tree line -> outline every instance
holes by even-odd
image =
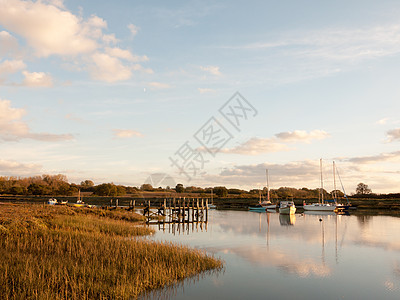
[[[255,198],[260,197],[265,198],[267,194],[267,188],[246,190],[234,188],[228,188],[224,186],[208,187],[205,188],[193,186],[184,187],[183,184],[178,183],[175,187],[154,187],[150,184],[144,184],[138,187],[119,185],[112,183],[103,183],[96,186],[92,180],[87,180],[83,181],[79,184],[69,183],[66,176],[61,174],[55,175],[44,174],[40,176],[26,177],[12,177],[0,176],[0,195],[49,195],[54,196],[58,195],[67,196],[76,195],[78,191],[91,193],[100,196],[122,196],[126,195],[139,196],[142,192],[165,193],[169,194],[173,193],[182,194],[196,194],[200,197],[209,197],[212,193],[215,197],[224,198],[228,197],[237,198]],[[320,197],[321,188],[310,189],[304,187],[299,189],[288,187],[281,187],[277,189],[270,189],[270,199],[286,199],[290,198],[303,199],[316,199]],[[366,197],[371,198],[382,197],[386,198],[399,197],[400,194],[395,194],[379,195],[372,193],[372,190],[365,183],[359,183],[356,188],[356,192],[351,195],[353,197]],[[344,196],[343,192],[338,190],[329,192],[323,189],[324,198],[329,199],[335,193],[340,197]]]

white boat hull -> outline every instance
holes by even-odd
[[[287,214],[287,215],[291,214],[295,214],[296,210],[296,207],[292,206],[288,206],[290,207],[279,208],[279,213],[282,214]]]
[[[303,205],[303,209],[305,210],[314,211],[335,211],[336,207],[336,205],[325,204],[313,203],[314,204],[309,204]]]

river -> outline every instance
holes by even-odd
[[[169,299],[356,299],[400,299],[400,218],[392,216],[370,215],[357,212],[356,215],[338,215],[331,213],[297,214],[293,216],[285,216],[278,213],[261,213],[245,211],[219,210],[210,210],[208,225],[168,225],[164,228],[158,228],[152,239],[159,241],[171,241],[206,251],[225,260],[225,270],[190,279],[174,287],[151,293],[144,298],[157,299],[161,297]]]

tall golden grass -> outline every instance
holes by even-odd
[[[142,217],[131,212],[65,207],[57,207],[38,205],[22,205],[0,204],[0,294],[3,299],[126,299],[137,298],[140,293],[172,283],[204,271],[222,267],[222,262],[199,251],[167,243],[157,243],[136,237],[153,232],[147,227],[136,224]]]

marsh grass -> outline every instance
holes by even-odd
[[[0,293],[3,299],[131,299],[146,291],[176,282],[204,271],[222,267],[222,262],[199,251],[167,243],[158,243],[135,237],[153,232],[149,228],[136,223],[142,216],[136,216],[131,212],[107,212],[67,207],[54,207],[39,205],[19,205],[1,204],[0,209]]]

